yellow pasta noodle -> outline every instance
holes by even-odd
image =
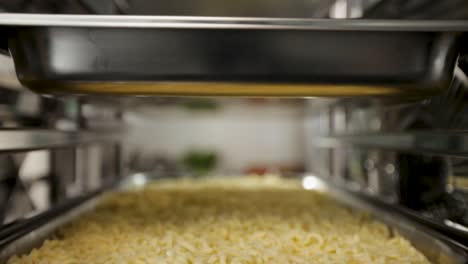
[[[351,211],[318,192],[302,190],[297,182],[275,179],[251,179],[238,177],[233,179],[183,180],[159,182],[139,190],[132,190],[109,194],[96,209],[58,231],[57,238],[48,240],[39,248],[26,255],[11,258],[8,264],[35,263],[189,263],[193,264],[216,263],[393,263],[430,263],[402,237],[391,235],[387,227],[365,215]]]

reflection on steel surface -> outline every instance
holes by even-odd
[[[85,131],[75,132],[68,132],[52,130],[0,130],[0,152],[7,151],[20,151],[40,149],[45,149],[78,145],[110,141],[115,141],[119,139],[120,135],[119,133],[102,133]]]
[[[365,133],[357,135],[340,135],[316,137],[311,140],[316,147],[332,148],[340,146],[353,145],[368,148],[376,148],[432,154],[444,154],[458,156],[468,156],[468,135],[462,132],[440,131],[426,131],[422,132],[402,132],[388,133],[384,132],[380,133]]]
[[[118,16],[96,15],[60,15],[0,13],[0,25],[21,26],[52,26],[75,27],[102,27],[155,28],[217,28],[226,29],[230,28],[271,29],[292,29],[325,30],[353,30],[376,31],[422,31],[431,32],[444,31],[451,32],[468,31],[468,26],[465,20],[398,20],[334,19],[278,18],[221,17],[173,16]]]
[[[303,188],[307,190],[319,190],[317,191],[323,190],[325,189],[325,185],[323,183],[320,179],[313,175],[307,175],[303,177],[302,182]]]

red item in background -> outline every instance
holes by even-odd
[[[268,172],[268,168],[267,167],[259,166],[255,166],[247,168],[246,173],[246,174],[251,175],[264,175]]]

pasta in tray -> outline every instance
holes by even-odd
[[[60,230],[55,239],[48,240],[39,248],[26,255],[11,258],[8,264],[34,263],[221,263],[430,263],[402,237],[392,235],[387,227],[364,214],[352,212],[318,192],[303,190],[293,181],[238,178],[223,180],[217,179],[198,181],[183,180],[157,183],[137,191],[127,191],[109,194],[96,209]]]

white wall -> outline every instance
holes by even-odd
[[[173,158],[180,157],[185,152],[193,148],[210,149],[217,149],[221,155],[220,171],[241,171],[250,165],[262,164],[276,164],[289,165],[303,164],[303,104],[299,101],[293,104],[278,103],[254,104],[245,100],[235,99],[221,100],[221,107],[216,111],[205,111],[194,112],[178,107],[155,107],[141,109],[137,112],[127,113],[125,117],[131,128],[128,140],[130,147],[146,153],[157,153],[167,155]]]

